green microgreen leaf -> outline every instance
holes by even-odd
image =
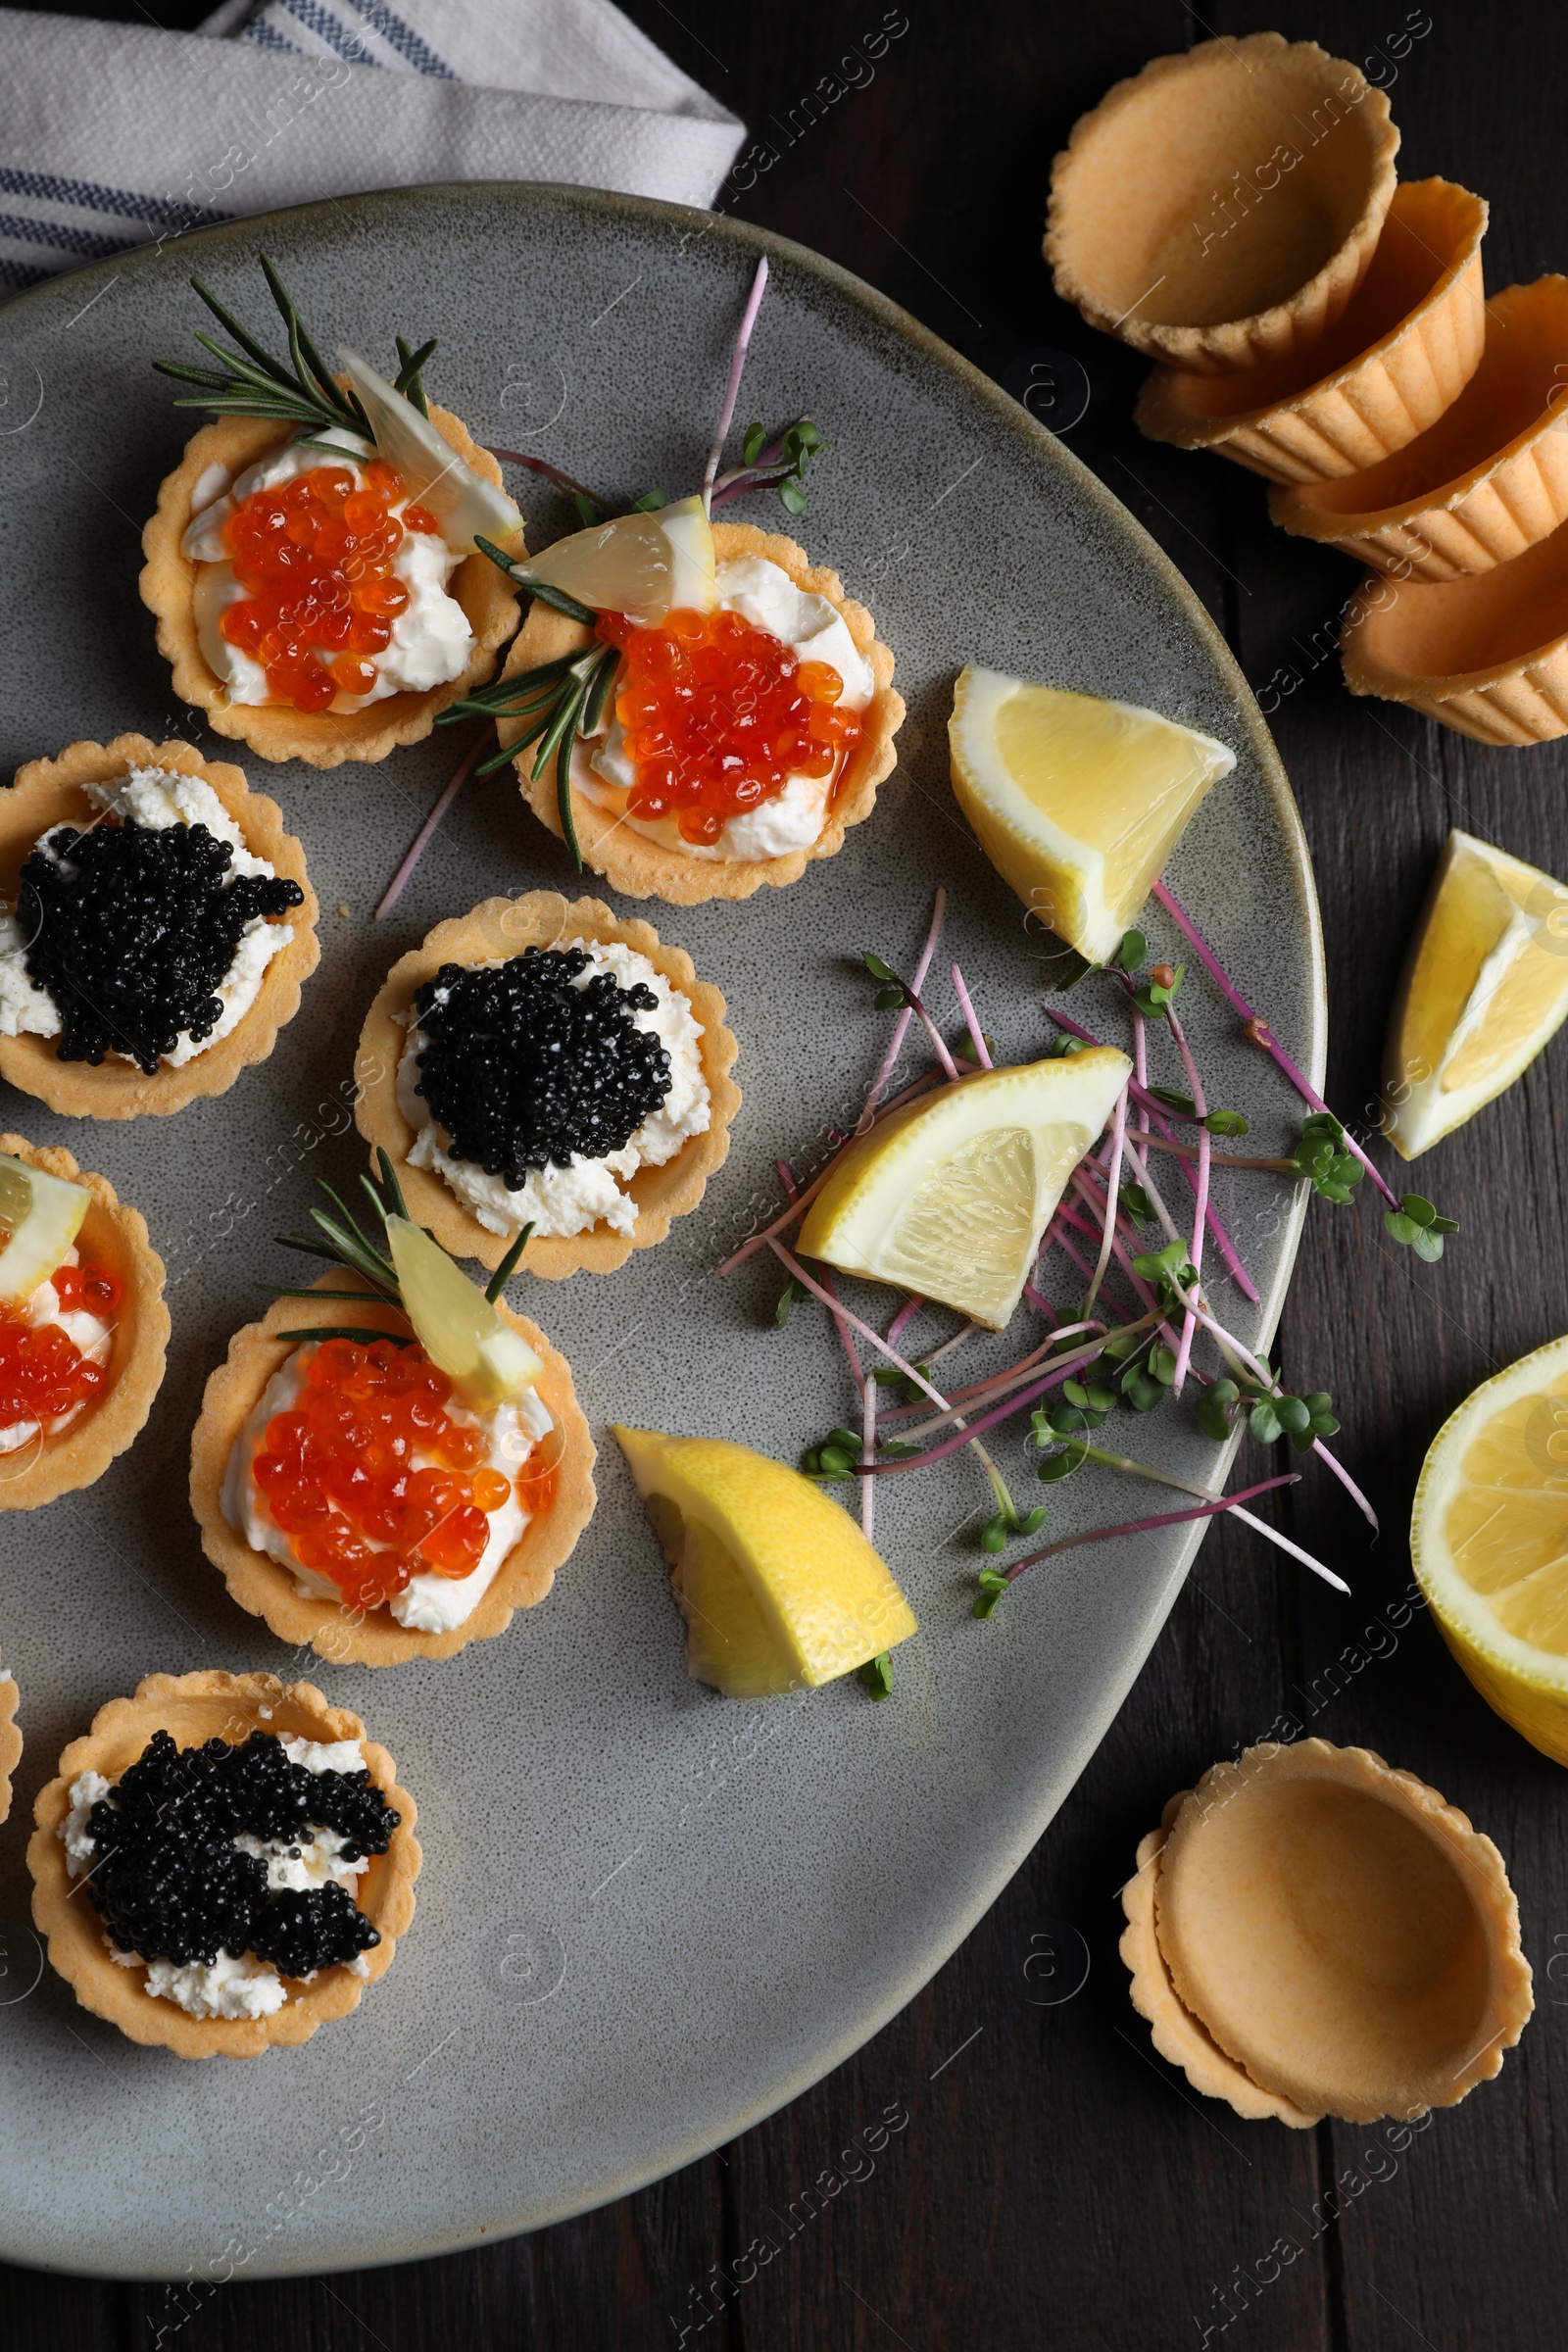
[[[1154,1212],[1147,1193],[1141,1185],[1124,1179],[1120,1187],[1119,1199],[1130,1216],[1138,1223],[1149,1223],[1154,1221]]]
[[[1137,928],[1129,928],[1123,935],[1114,958],[1116,965],[1130,974],[1142,968],[1148,958],[1148,943],[1145,934]]]
[[[1007,1579],[1003,1573],[990,1569],[981,1569],[978,1578],[979,1592],[972,1605],[971,1613],[976,1619],[988,1619],[994,1612],[998,1603],[1007,1590]]]
[[[584,527],[591,527],[602,519],[601,512],[596,502],[581,490],[572,493],[572,503],[580,521]]]
[[[874,978],[884,982],[896,982],[899,976],[886,961],[872,952],[864,951],[861,959],[866,968]]]
[[[1149,1090],[1156,1100],[1189,1118],[1196,1118],[1196,1106],[1193,1097],[1177,1090],[1155,1087]]]
[[[889,1652],[883,1651],[858,1669],[858,1678],[874,1701],[881,1701],[891,1694],[893,1688],[893,1673]]]
[[[1249,1131],[1249,1123],[1246,1117],[1238,1111],[1226,1109],[1217,1109],[1206,1116],[1202,1123],[1212,1135],[1234,1137],[1246,1135]]]
[[[747,427],[743,440],[742,451],[744,463],[749,466],[755,464],[766,440],[765,427],[760,422],[754,422]]]

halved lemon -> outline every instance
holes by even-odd
[[[587,528],[557,542],[542,554],[513,567],[514,576],[524,584],[536,581],[557,588],[593,610],[619,612],[639,625],[651,624],[677,608],[710,612],[716,604],[715,562],[711,525],[699,497],[693,496],[659,511],[627,514]]]
[[[1002,1330],[1015,1308],[1049,1222],[1073,1170],[1102,1130],[1133,1066],[1125,1054],[1102,1046],[1066,1057],[997,1070],[957,1082],[889,1117],[847,1152],[808,1209],[797,1245],[802,1253],[944,1302],[983,1325]]]
[[[532,1386],[545,1368],[535,1352],[427,1232],[405,1217],[393,1215],[386,1219],[387,1240],[403,1301],[416,1338],[432,1361],[452,1379],[466,1401],[476,1411],[489,1411]]]
[[[1412,1565],[1442,1634],[1466,1674],[1494,1709],[1546,1754],[1568,1764],[1568,1337],[1536,1350],[1479,1387],[1442,1428],[1428,1452],[1416,1490],[1411,1528]]]
[[[440,522],[443,538],[452,549],[472,552],[477,535],[503,542],[522,529],[522,514],[503,490],[474,472],[421,412],[349,347],[339,347],[337,357],[369,420],[378,453],[405,478],[416,501]]]
[[[612,1425],[672,1570],[673,1589],[687,1623],[687,1671],[728,1695],[754,1697],[823,1684],[855,1670],[917,1632],[916,1622],[889,1570],[846,1511],[799,1472],[737,1443],[709,1438],[682,1438]]]
[[[7,1154],[0,1154],[0,1300],[15,1304],[26,1298],[59,1268],[74,1245],[92,1198],[86,1187],[69,1182]]]
[[[1410,946],[1385,1048],[1383,1132],[1407,1161],[1464,1123],[1518,1079],[1568,1016],[1568,889],[1548,875],[1457,829],[1448,837]]]
[[[1138,707],[1034,683],[970,664],[959,673],[949,727],[954,790],[992,863],[1041,920],[1093,963],[1108,960],[1145,902],[1178,838],[1210,787],[1235,766],[1235,754],[1217,740]]]

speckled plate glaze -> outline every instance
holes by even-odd
[[[25,1695],[19,1800],[0,1838],[0,1925],[13,1964],[0,1986],[0,2252],[14,2261],[108,2275],[219,2279],[399,2260],[542,2225],[628,2190],[724,2140],[803,2090],[905,2005],[997,1896],[1082,1770],[1144,1660],[1197,1544],[1190,1531],[1077,1553],[1033,1574],[988,1625],[969,1616],[983,1490],[960,1461],[884,1489],[878,1535],[922,1622],[883,1706],[852,1684],[770,1704],[729,1704],[688,1682],[665,1569],[611,1445],[597,1517],[545,1605],[459,1659],[375,1673],[296,1657],[229,1602],[185,1508],[185,1453],[204,1377],[284,1262],[270,1237],[299,1224],[316,1175],[352,1180],[351,1062],[364,1012],[392,962],[437,922],[496,891],[573,887],[560,846],[527,814],[509,771],[463,794],[391,922],[369,913],[457,754],[439,738],[371,767],[257,769],[306,847],[321,906],[322,962],[270,1061],[172,1119],[85,1128],[6,1093],[0,1122],[83,1154],[143,1211],[170,1269],[171,1368],[147,1431],[96,1486],[34,1516],[0,1516],[0,1642]],[[346,200],[207,233],[44,285],[0,315],[4,772],[85,735],[205,736],[172,695],[136,589],[140,528],[190,426],[148,361],[193,352],[192,267],[255,323],[265,308],[257,251],[274,256],[319,336],[386,361],[393,333],[442,336],[429,385],[487,441],[529,448],[620,493],[696,484],[756,253],[774,263],[741,405],[770,422],[811,409],[828,439],[800,535],[873,611],[911,710],[873,817],[830,863],[749,903],[651,910],[727,998],[745,1097],[729,1160],[697,1214],[609,1277],[514,1289],[571,1362],[589,1418],[725,1434],[792,1458],[846,1408],[837,1342],[808,1312],[775,1331],[776,1268],[716,1280],[714,1266],[775,1197],[774,1152],[809,1166],[825,1128],[857,1114],[886,1032],[849,956],[864,945],[912,961],[938,879],[950,892],[950,941],[1005,1058],[1042,1052],[1049,952],[958,820],[946,775],[951,679],[968,659],[1161,709],[1231,742],[1240,761],[1180,844],[1170,879],[1306,1069],[1321,1073],[1325,1012],[1315,901],[1295,807],[1253,701],[1195,598],[1116,501],[1024,412],[888,303],[815,256],[742,226],[625,198],[525,186],[471,186]],[[310,1671],[392,1751],[420,1810],[419,1912],[385,1983],[303,2049],[196,2070],[124,2041],[32,1965],[22,1858],[35,1792],[100,1705],[152,1671]],[[1266,1148],[1291,1126],[1286,1093],[1200,981],[1182,1000],[1219,1099],[1244,1102]],[[1273,1327],[1299,1220],[1267,1179],[1221,1184],[1218,1198],[1266,1301],[1243,1332]],[[1053,1493],[1056,1529],[1148,1508],[1147,1499],[1084,1478]],[[1215,1453],[1176,1411],[1139,1426],[1152,1457],[1212,1472]],[[564,527],[561,510],[522,486],[536,541]]]

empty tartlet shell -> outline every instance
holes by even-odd
[[[150,1076],[131,1063],[110,1054],[99,1065],[57,1058],[58,1040],[28,1033],[0,1037],[0,1076],[64,1115],[116,1119],[175,1112],[192,1101],[227,1092],[244,1068],[268,1057],[282,1027],[298,1009],[302,986],[318,962],[318,906],[300,842],[284,830],[281,811],[272,800],[251,791],[239,767],[206,760],[189,745],[174,739],[158,746],[140,735],[123,735],[105,746],[83,740],[55,757],[24,764],[0,805],[0,898],[15,906],[22,865],[38,838],[62,821],[85,827],[103,818],[83,787],[124,776],[132,766],[153,766],[198,778],[211,788],[243,836],[247,849],[302,888],[303,902],[281,918],[292,927],[293,938],[271,957],[255,1000],[235,1027],[180,1066],[164,1063]]]
[[[800,879],[808,862],[836,856],[848,829],[871,815],[878,786],[896,765],[895,737],[906,713],[903,698],[893,689],[894,656],[875,636],[874,622],[865,608],[847,596],[835,570],[812,566],[796,541],[747,524],[717,523],[712,532],[717,562],[757,557],[776,564],[801,591],[821,595],[836,607],[874,676],[874,693],[862,715],[861,735],[842,769],[822,832],[810,846],[766,859],[706,859],[687,856],[650,840],[575,789],[572,798],[573,818],[583,861],[624,896],[682,905],[750,897],[764,884],[781,888]],[[507,656],[503,676],[510,677],[593,643],[593,631],[536,601]],[[558,838],[562,838],[554,758],[536,780],[530,772],[536,754],[531,744],[515,762],[525,802]],[[498,738],[507,746],[523,730],[521,719],[497,718]],[[573,765],[586,756],[579,743]]]
[[[398,1102],[397,1072],[408,1040],[407,1020],[416,990],[448,962],[470,966],[519,956],[530,944],[547,950],[564,942],[622,943],[648,958],[671,987],[687,999],[703,1031],[699,1052],[710,1102],[710,1124],[662,1166],[642,1166],[625,1187],[639,1211],[631,1234],[620,1234],[600,1222],[575,1237],[545,1236],[529,1241],[518,1268],[548,1280],[564,1279],[579,1270],[608,1274],[634,1251],[663,1241],[673,1218],[692,1212],[729,1152],[729,1125],[743,1098],[731,1074],[739,1047],[725,1023],[726,1004],[717,988],[700,981],[686,953],[662,944],[654,927],[637,918],[618,918],[603,901],[567,901],[556,892],[533,892],[514,899],[491,898],[463,917],[442,923],[395,965],[368,1012],[356,1058],[356,1121],[375,1154],[386,1150],[412,1213],[452,1254],[496,1267],[509,1249],[511,1237],[494,1235],[465,1206],[439,1172],[407,1165],[406,1154],[416,1139]]]
[[[1259,32],[1154,59],[1079,120],[1054,165],[1045,250],[1058,294],[1095,325],[1172,367],[1207,374],[1244,370],[1310,345],[1348,306],[1369,266],[1395,190],[1398,138],[1386,98],[1358,70],[1308,41],[1289,43],[1277,32]],[[1163,289],[1160,318],[1143,307]]]
[[[1518,1909],[1497,1848],[1432,1788],[1369,1751],[1308,1739],[1290,1745],[1264,1744],[1211,1769],[1167,1814],[1150,1868],[1154,1936],[1172,1995],[1201,2034],[1260,2092],[1298,2111],[1293,2122],[1327,2114],[1361,2123],[1452,2105],[1498,2071],[1532,2012],[1531,1971],[1520,1950]],[[1248,2112],[1235,2081],[1200,2067],[1194,2082]],[[1147,1947],[1134,1936],[1130,1958],[1152,2010]]]
[[[553,1454],[557,1485],[549,1508],[533,1517],[466,1622],[442,1633],[403,1628],[385,1608],[352,1612],[330,1597],[301,1593],[290,1570],[253,1547],[223,1517],[220,1495],[228,1458],[244,1422],[295,1345],[276,1336],[282,1331],[342,1322],[348,1313],[358,1325],[408,1333],[403,1318],[346,1270],[332,1268],[315,1287],[365,1289],[365,1308],[307,1297],[277,1299],[261,1322],[244,1326],[231,1340],[226,1360],[210,1375],[191,1442],[190,1497],[206,1556],[222,1573],[231,1597],[288,1644],[311,1647],[329,1663],[379,1666],[451,1656],[473,1641],[503,1634],[516,1609],[532,1607],[544,1598],[595,1508],[594,1446],[564,1360],[531,1322],[498,1300],[498,1310],[542,1359],[545,1368],[536,1385],[556,1427],[543,1444]]]
[[[243,2060],[275,2045],[299,2045],[328,2021],[356,2008],[366,1984],[385,1975],[415,1913],[414,1884],[420,1866],[414,1799],[396,1783],[396,1766],[386,1750],[367,1738],[358,1716],[329,1705],[320,1690],[305,1681],[286,1686],[270,1674],[207,1671],[174,1677],[156,1673],[141,1682],[132,1697],[115,1699],[99,1710],[88,1733],[64,1749],[56,1778],[39,1792],[27,1860],[34,1881],[33,1919],[47,1940],[50,1964],[73,1986],[78,2005],[113,2024],[131,2039],[193,2060],[219,2055]],[[402,1818],[384,1854],[371,1857],[357,1888],[357,1904],[379,1932],[380,1942],[367,1952],[364,1978],[339,1965],[320,1971],[313,1983],[286,1979],[289,1998],[272,2015],[255,2019],[197,2019],[169,1999],[147,1993],[142,1973],[113,1961],[99,1916],[70,1872],[59,1831],[70,1809],[70,1788],[88,1769],[117,1783],[160,1729],[169,1731],[182,1749],[218,1736],[237,1744],[258,1730],[323,1742],[362,1739],[368,1777]]]
[[[1270,492],[1271,518],[1289,533],[1335,546],[1392,576],[1425,582],[1446,581],[1510,561],[1568,520],[1568,381],[1556,373],[1559,354],[1568,350],[1568,277],[1554,274],[1501,290],[1486,306],[1486,341],[1480,366],[1452,405],[1424,434],[1373,469],[1325,484],[1282,486]]]
[[[1436,177],[1397,189],[1367,275],[1351,302],[1321,341],[1249,376],[1218,381],[1160,368],[1150,377],[1139,398],[1134,419],[1148,438],[1189,449],[1208,449],[1279,483],[1316,481],[1370,468],[1428,429],[1459,394],[1480,364],[1486,332],[1481,251],[1489,211],[1484,199]]]
[[[150,1245],[146,1224],[139,1211],[122,1202],[105,1177],[79,1169],[73,1155],[62,1148],[40,1148],[14,1134],[0,1134],[0,1152],[88,1190],[92,1197],[74,1243],[83,1261],[104,1263],[121,1280],[123,1296],[116,1315],[109,1364],[111,1378],[104,1393],[59,1435],[29,1442],[9,1455],[0,1454],[0,1511],[31,1509],[93,1484],[119,1454],[126,1450],[144,1426],[164,1376],[171,1320],[164,1297],[165,1266]]]
[[[1183,1791],[1167,1800],[1160,1828],[1146,1835],[1137,1847],[1135,1874],[1122,1888],[1122,1906],[1128,1923],[1119,1942],[1120,1956],[1130,1972],[1132,2004],[1150,2024],[1154,2047],[1204,2095],[1225,2100],[1247,2120],[1276,2120],[1296,2129],[1311,2128],[1321,2117],[1302,2111],[1290,2100],[1261,2088],[1217,2043],[1178,1996],[1160,1946],[1155,1922],[1155,1891],[1160,1856],[1174,1820],[1190,1792]]]
[[[8,1674],[0,1675],[0,1826],[8,1819],[12,1801],[12,1778],[23,1751],[23,1739],[16,1717],[20,1694],[14,1678]]]
[[[1518,748],[1568,734],[1568,522],[1555,531],[1504,564],[1441,583],[1398,582],[1371,574],[1349,604],[1340,639],[1345,680],[1351,693],[1398,702],[1474,740]]]
[[[503,571],[477,551],[464,559],[449,581],[448,592],[463,608],[475,641],[473,653],[460,676],[422,692],[405,690],[350,713],[306,713],[284,705],[234,705],[200,650],[194,607],[197,563],[182,552],[182,539],[194,515],[194,485],[211,466],[220,466],[231,481],[266,455],[293,439],[293,430],[262,418],[223,417],[201,428],[187,445],[180,463],[161,485],[156,511],[143,531],[144,567],[139,580],[141,599],[157,617],[157,648],[172,664],[173,689],[183,700],[206,710],[215,732],[244,741],[262,758],[274,761],[295,760],[325,769],[347,760],[369,762],[429,735],[438,711],[490,677],[498,651],[516,626],[517,598]],[[428,418],[475,474],[502,488],[501,466],[456,416],[431,403]],[[503,543],[508,552],[521,553],[521,533]]]

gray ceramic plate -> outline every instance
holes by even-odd
[[[852,1683],[773,1705],[725,1703],[687,1680],[667,1580],[612,1441],[604,1441],[599,1513],[546,1604],[451,1663],[345,1672],[289,1653],[231,1604],[201,1552],[185,1502],[186,1443],[205,1374],[284,1262],[270,1237],[299,1224],[315,1176],[351,1177],[350,1066],[363,1012],[390,962],[433,924],[497,891],[570,885],[564,858],[502,777],[466,792],[391,922],[369,913],[453,759],[449,737],[362,769],[248,768],[304,839],[323,909],[323,960],[271,1058],[220,1099],[131,1125],[69,1123],[7,1092],[0,1117],[41,1143],[64,1142],[143,1209],[171,1268],[173,1341],[166,1389],[135,1449],[90,1492],[0,1520],[0,1643],[20,1682],[26,1749],[0,1855],[7,1972],[0,1980],[0,2252],[12,2260],[113,2275],[244,2277],[405,2259],[549,2223],[677,2167],[798,2094],[906,2004],[998,1894],[1093,1753],[1168,1610],[1195,1544],[1189,1530],[1081,1552],[1037,1571],[985,1626],[969,1615],[985,1489],[961,1461],[885,1489],[878,1533],[922,1623],[883,1706]],[[611,1278],[536,1286],[524,1301],[569,1357],[590,1419],[723,1433],[794,1459],[849,1403],[833,1335],[810,1311],[775,1331],[776,1266],[718,1281],[714,1265],[776,1194],[775,1152],[808,1164],[825,1128],[857,1114],[886,1033],[849,956],[865,945],[909,963],[939,879],[950,892],[950,939],[1004,1058],[1043,1051],[1047,953],[957,819],[946,776],[945,724],[954,671],[969,659],[1160,708],[1233,743],[1240,764],[1180,844],[1171,878],[1308,1071],[1322,1068],[1324,1003],[1315,903],[1298,815],[1255,705],[1193,595],[1112,497],[1020,409],[884,300],[810,253],[700,215],[582,191],[472,185],[322,204],[88,270],[15,301],[0,319],[5,765],[126,729],[206,737],[172,694],[136,591],[139,529],[189,427],[149,360],[195,355],[194,266],[254,324],[266,310],[256,252],[274,255],[322,342],[349,340],[385,366],[394,332],[443,338],[430,388],[489,441],[530,448],[614,493],[696,484],[756,253],[775,265],[742,397],[742,421],[814,412],[831,447],[813,471],[804,536],[872,608],[909,704],[899,770],[838,858],[742,906],[645,909],[727,994],[746,1094],[729,1163],[698,1213]],[[311,1674],[389,1746],[420,1808],[419,1914],[386,1982],[300,2051],[192,2066],[125,2042],[36,1963],[22,1862],[32,1799],[67,1740],[146,1673],[211,1667]],[[1202,984],[1183,999],[1218,1093],[1284,1137],[1288,1099]],[[1267,1306],[1244,1331],[1273,1326],[1298,1220],[1266,1179],[1219,1194]],[[1055,1494],[1055,1529],[1140,1513],[1151,1495],[1082,1479]],[[1132,1433],[1152,1457],[1212,1473],[1214,1453],[1178,1409]],[[1108,1017],[1108,983],[1089,983],[1074,1009]],[[563,513],[525,489],[524,504],[553,536]],[[1030,1479],[1016,1431],[1002,1455]]]

